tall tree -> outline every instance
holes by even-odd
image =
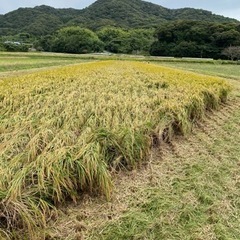
[[[51,46],[52,51],[56,52],[77,53],[84,53],[97,52],[102,50],[103,48],[103,44],[95,33],[88,29],[77,27],[65,27],[67,28],[60,29],[57,33],[55,37],[52,42],[52,48]]]
[[[231,60],[240,60],[240,46],[231,46],[227,48],[225,48],[222,52],[222,54],[227,57]]]

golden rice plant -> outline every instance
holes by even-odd
[[[6,236],[15,229],[26,230],[29,239],[43,239],[44,231],[38,231],[44,228],[55,207],[68,199],[75,201],[84,192],[105,194],[108,199],[112,190],[111,170],[127,169],[131,170],[147,160],[150,148],[154,145],[158,145],[163,141],[169,141],[174,134],[185,134],[191,130],[192,123],[202,118],[206,110],[217,109],[220,103],[226,101],[230,87],[225,81],[221,79],[139,62],[104,61],[95,63],[89,63],[29,74],[0,80],[0,224],[1,234]]]

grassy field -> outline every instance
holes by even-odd
[[[6,72],[10,74],[17,71],[24,70],[28,70],[33,69],[50,67],[57,66],[61,66],[78,63],[83,62],[88,60],[85,59],[77,55],[64,54],[42,53],[12,53],[0,52],[0,75],[1,77],[1,73],[6,73]]]
[[[0,76],[4,73],[10,74],[13,72],[20,72],[20,70],[26,70],[37,69],[56,66],[61,66],[79,63],[88,61],[105,60],[125,60],[146,61],[181,69],[188,70],[209,75],[224,77],[228,78],[239,79],[240,73],[240,69],[239,64],[228,62],[230,61],[216,61],[208,59],[189,59],[169,58],[159,57],[139,56],[135,55],[113,54],[109,55],[93,54],[72,54],[50,53],[39,52],[27,53],[18,53],[0,52]]]
[[[72,66],[22,73],[15,77],[9,72],[9,77],[0,78],[0,174],[0,238],[27,239],[98,239],[160,239],[208,239],[238,239],[239,211],[239,179],[237,173],[239,150],[239,82],[232,80],[233,90],[228,104],[224,103],[230,89],[228,84],[222,79],[140,62],[114,61],[103,61],[95,63],[84,63]],[[39,54],[19,54],[18,58],[25,60],[21,63],[27,65],[26,69],[32,69],[33,57],[41,68],[51,60],[56,66],[82,62],[78,55],[60,55],[50,54],[40,59]],[[63,215],[58,208],[70,200],[81,205],[62,207]],[[206,122],[201,122],[191,136],[192,126],[204,118]],[[207,72],[213,74],[217,71],[212,63]],[[17,54],[12,54],[12,66],[18,61]],[[89,197],[85,192],[105,196],[96,198]],[[206,111],[220,108],[220,112],[208,113],[205,119]],[[201,65],[197,64],[194,71],[202,71]],[[6,57],[11,59],[10,55],[1,54],[0,59]],[[234,73],[233,79],[239,79],[238,73]],[[93,56],[85,56],[84,60],[90,60]],[[227,64],[228,69],[231,73],[232,65]],[[188,63],[191,71],[194,63]],[[132,170],[127,172],[119,169]]]
[[[221,62],[217,61],[213,61],[208,63],[204,62],[200,63],[198,62],[194,63],[188,62],[172,62],[168,61],[170,62],[160,62],[159,64],[172,67],[191,71],[208,75],[217,76],[234,79],[239,80],[240,80],[240,65],[234,64],[222,64]]]

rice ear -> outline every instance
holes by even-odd
[[[161,141],[170,142],[176,133],[183,135],[191,132],[192,124],[202,118],[207,110],[217,109],[221,102],[225,102],[231,87],[221,79],[140,62],[120,61],[101,61],[66,67],[9,78],[5,81],[0,81],[0,230],[0,235],[13,238],[13,228],[28,233],[27,239],[34,240],[40,235],[44,236],[44,230],[52,212],[59,205],[70,199],[76,202],[84,192],[104,195],[106,199],[110,199],[113,187],[111,171],[130,170],[139,167],[142,163],[147,162],[151,148],[161,146]]]

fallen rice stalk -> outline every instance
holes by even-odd
[[[112,184],[110,170],[124,168],[130,169],[135,168],[147,159],[149,151],[152,145],[159,145],[163,141],[169,141],[174,134],[185,134],[191,130],[192,123],[202,118],[206,110],[217,109],[220,103],[226,101],[230,87],[225,81],[219,78],[205,76],[173,69],[135,62],[105,61],[107,62],[90,63],[38,73],[29,74],[24,76],[6,79],[0,82],[0,174],[0,210],[1,228],[8,229],[27,229],[28,239],[37,239],[39,228],[43,229],[49,216],[56,205],[70,198],[74,201],[82,192],[99,193],[105,194],[108,199],[111,193]]]

